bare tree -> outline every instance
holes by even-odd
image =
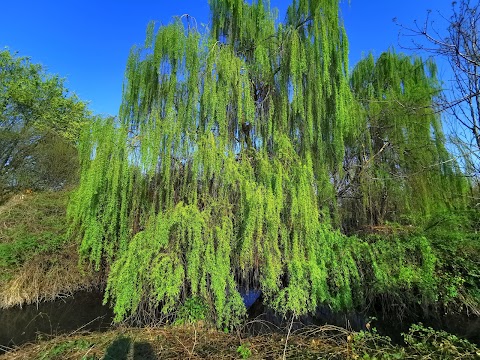
[[[401,24],[400,40],[411,39],[407,44],[401,42],[401,46],[407,49],[427,53],[437,58],[440,57],[449,63],[452,71],[451,89],[443,97],[438,110],[448,111],[453,121],[452,127],[455,135],[452,140],[459,150],[466,163],[467,167],[473,167],[475,172],[479,172],[480,152],[480,42],[479,36],[480,16],[480,1],[462,0],[452,3],[452,13],[450,17],[439,14],[440,19],[445,22],[445,28],[438,28],[429,11],[425,21],[421,23],[415,22],[413,27],[407,27]]]

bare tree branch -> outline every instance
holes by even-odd
[[[439,106],[440,111],[449,111],[455,123],[453,127],[467,128],[474,140],[476,151],[480,150],[480,54],[478,34],[480,25],[480,3],[469,0],[462,0],[452,4],[452,15],[448,17],[438,14],[446,23],[445,31],[440,31],[434,26],[434,22],[431,18],[431,12],[428,12],[425,21],[420,24],[415,20],[413,28],[398,23],[395,18],[394,20],[401,28],[399,39],[405,38],[412,39],[408,45],[399,44],[405,49],[423,52],[436,57],[440,56],[449,62],[452,71],[453,77],[450,99],[444,96]]]

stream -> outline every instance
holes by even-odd
[[[76,331],[103,331],[108,330],[111,326],[113,315],[112,310],[107,306],[102,306],[103,294],[98,291],[94,292],[85,292],[77,292],[72,298],[72,296],[50,302],[43,302],[38,305],[34,304],[6,309],[0,309],[0,354],[12,347],[35,341],[40,338],[45,338],[56,335],[72,333]]]
[[[105,331],[111,328],[113,314],[110,308],[102,305],[103,294],[98,292],[79,292],[73,297],[69,297],[55,301],[12,308],[0,311],[0,354],[13,347],[52,336],[80,331]],[[401,332],[407,332],[410,324],[421,322],[426,326],[430,326],[438,330],[442,329],[467,339],[473,343],[480,345],[480,317],[469,317],[462,315],[446,315],[439,318],[426,318],[416,317],[400,321],[395,317],[385,317],[381,315],[373,315],[377,318],[372,322],[372,326],[377,328],[379,334],[390,336],[395,343],[402,343]],[[326,308],[322,308],[313,316],[306,316],[299,319],[295,326],[308,325],[321,325],[330,324],[357,331],[365,329],[365,325],[372,316],[359,313],[335,313]],[[244,300],[249,309],[248,314],[251,319],[261,319],[278,326],[287,326],[286,321],[277,316],[271,311],[266,310],[262,303],[258,293],[244,294]],[[261,332],[262,328],[251,328],[251,333]]]

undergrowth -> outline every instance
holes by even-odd
[[[438,260],[436,272],[439,284],[438,301],[443,307],[460,311],[465,310],[479,316],[480,312],[480,227],[478,210],[472,209],[458,213],[449,213],[439,214],[427,224],[425,232],[429,238]]]
[[[358,359],[370,360],[421,359],[473,359],[480,358],[480,349],[475,345],[466,340],[441,330],[439,331],[430,327],[426,327],[420,323],[411,325],[407,333],[403,333],[404,346],[394,345],[389,337],[379,335],[374,327],[371,331],[361,331],[356,333],[350,338],[351,346],[351,359]]]

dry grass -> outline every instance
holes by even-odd
[[[8,360],[41,359],[47,360],[60,359],[70,360],[77,359],[103,359],[107,360],[134,359],[138,360],[169,359],[241,359],[242,356],[238,349],[243,343],[244,348],[250,350],[249,359],[282,359],[284,355],[289,359],[345,359],[349,358],[348,330],[330,326],[325,326],[305,329],[300,332],[293,333],[289,336],[286,348],[285,344],[286,336],[278,333],[245,337],[242,338],[239,334],[228,334],[199,326],[193,326],[173,327],[167,326],[162,328],[136,329],[126,328],[99,334],[76,334],[60,337],[44,342],[29,345],[11,351],[3,355],[0,359]]]
[[[0,288],[0,308],[6,308],[14,306],[35,303],[42,301],[50,301],[57,298],[70,295],[77,291],[91,289],[100,285],[101,280],[99,275],[89,270],[78,265],[78,256],[75,243],[67,247],[60,250],[56,253],[45,253],[37,255],[20,266],[15,272]]]
[[[480,349],[471,344],[456,340],[449,335],[424,328],[419,332],[410,330],[409,335],[423,336],[406,348],[392,344],[389,338],[378,335],[375,330],[364,332],[356,332],[330,325],[304,327],[287,335],[287,328],[259,335],[244,335],[240,332],[229,334],[198,324],[185,326],[167,326],[152,328],[119,328],[103,333],[81,333],[77,332],[13,349],[0,356],[0,360],[28,360],[32,359],[51,360],[118,360],[205,359],[313,359],[347,360],[362,359],[400,359],[407,360],[422,359],[426,360],[443,359],[480,359]]]

